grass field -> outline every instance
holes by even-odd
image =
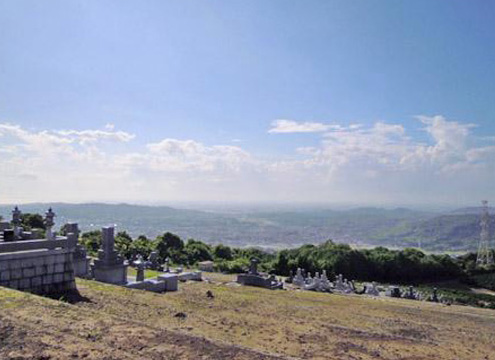
[[[157,277],[158,275],[162,274],[162,272],[146,269],[144,272],[144,276],[146,279],[151,278]],[[133,277],[135,278],[137,274],[137,270],[134,268],[129,266],[127,270],[127,273],[128,277]]]
[[[72,305],[4,289],[0,290],[0,358],[40,356],[47,358],[83,357],[97,359],[143,358],[198,359],[259,359],[268,358],[346,359],[495,359],[495,311],[491,310],[387,298],[334,295],[297,291],[273,291],[250,287],[241,287],[231,283],[233,276],[206,274],[210,281],[181,283],[179,292],[156,294],[107,285],[92,281],[78,280],[78,288],[86,300]],[[173,316],[181,311],[188,316],[183,321]],[[206,290],[213,291],[214,299],[207,298]]]

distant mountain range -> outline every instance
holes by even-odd
[[[270,248],[278,248],[299,246],[306,243],[319,243],[330,239],[359,246],[418,247],[431,251],[474,251],[477,247],[480,230],[480,208],[466,208],[444,213],[425,212],[401,208],[392,209],[372,208],[359,208],[342,211],[317,209],[256,211],[250,210],[243,212],[238,211],[230,213],[181,209],[163,206],[147,206],[123,204],[73,204],[55,203],[51,204],[31,204],[20,206],[23,212],[44,213],[50,205],[57,214],[57,225],[70,221],[78,222],[83,232],[111,224],[115,224],[118,230],[125,230],[133,236],[144,235],[153,238],[166,231],[174,232],[185,239],[192,238],[214,244],[221,243],[237,246],[258,246]],[[0,213],[4,218],[10,219],[11,205],[1,205]],[[495,222],[492,216],[492,229]]]

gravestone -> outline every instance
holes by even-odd
[[[433,290],[433,293],[431,297],[431,301],[435,302],[439,302],[438,291],[439,290],[435,287]]]
[[[153,251],[150,253],[149,260],[148,258],[150,265],[149,267],[154,270],[157,270],[159,267],[159,255],[157,251]]]
[[[323,270],[320,280],[320,284],[319,289],[321,291],[330,291],[331,287],[331,284],[327,276],[326,270]]]
[[[268,277],[261,275],[263,274],[258,273],[257,266],[259,262],[256,258],[251,259],[250,267],[248,273],[244,274],[239,274],[237,277],[237,282],[243,285],[255,286],[262,287],[269,289],[283,289],[283,283],[278,281],[273,275]]]
[[[102,248],[98,252],[98,259],[94,260],[93,269],[93,275],[95,280],[113,284],[125,284],[127,281],[127,266],[124,262],[123,258],[114,249],[115,242],[114,233],[114,227],[104,227],[102,230]]]
[[[401,291],[399,287],[394,285],[390,285],[388,288],[387,292],[386,290],[386,295],[392,297],[396,298],[400,298],[402,295]]]
[[[305,280],[302,274],[302,269],[300,268],[298,268],[296,272],[296,274],[293,279],[293,285],[300,287],[303,287],[305,282]]]
[[[417,297],[414,290],[413,286],[409,286],[408,293],[407,291],[404,295],[404,298],[414,300],[418,299],[417,298]]]
[[[255,258],[252,258],[250,261],[249,274],[254,275],[258,275],[257,267],[259,262],[259,260]]]
[[[336,291],[344,292],[345,290],[345,286],[342,274],[339,274],[336,279],[334,288],[335,288]]]
[[[367,285],[366,288],[365,293],[366,295],[375,296],[379,296],[380,294],[380,293],[377,287],[375,282],[371,282],[373,283]]]

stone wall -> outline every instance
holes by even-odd
[[[0,286],[2,286],[38,294],[51,294],[62,293],[76,289],[72,256],[73,256],[72,250],[67,248],[46,250],[46,249],[18,252],[0,253]]]

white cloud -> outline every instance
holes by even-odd
[[[315,122],[304,122],[300,123],[295,121],[289,120],[280,119],[272,122],[272,128],[267,132],[272,133],[307,133],[324,132],[329,130],[335,127],[335,125],[331,125]]]
[[[55,131],[54,134],[58,135],[72,143],[78,143],[82,145],[87,144],[94,143],[100,141],[104,141],[111,140],[109,141],[127,142],[133,139],[136,136],[123,131],[101,130],[85,130],[81,131],[71,130],[61,130],[59,131]]]
[[[115,125],[112,123],[108,123],[105,125],[105,129],[111,131],[115,129]]]
[[[416,171],[422,168],[435,172],[448,171],[455,169],[464,169],[470,166],[479,166],[480,161],[488,163],[492,160],[489,155],[493,152],[492,147],[477,147],[470,131],[475,125],[449,121],[440,116],[429,117],[421,116],[417,119],[425,125],[423,129],[431,136],[432,143],[424,143],[413,140],[408,135],[403,125],[378,122],[369,127],[354,124],[348,127],[341,127],[332,129],[323,133],[320,147],[297,148],[297,152],[311,157],[300,163],[308,164],[325,169],[330,172],[334,172],[344,166],[352,166],[358,169],[370,168],[374,172],[381,170],[392,171]]]
[[[186,170],[199,171],[207,171],[224,170],[239,171],[243,164],[251,161],[250,155],[239,147],[222,145],[209,147],[195,141],[189,140],[165,139],[158,143],[152,143],[147,145],[148,153],[143,154],[142,158],[146,159],[153,170],[174,171],[182,171]]]
[[[440,116],[427,117],[422,115],[417,122],[430,137],[430,141],[419,141],[410,137],[403,125],[378,122],[369,127],[357,124],[327,131],[321,134],[321,141],[319,146],[296,148],[297,154],[305,158],[291,161],[284,160],[271,164],[269,168],[271,172],[280,173],[293,177],[293,183],[307,184],[305,188],[301,186],[298,190],[316,199],[318,195],[334,201],[410,202],[452,202],[480,197],[487,197],[490,193],[495,195],[489,184],[495,171],[495,146],[481,146],[482,141],[472,134],[471,130],[476,125],[447,120]]]
[[[255,157],[239,146],[225,145],[207,145],[197,141],[168,138],[140,145],[134,134],[118,130],[112,125],[102,129],[33,131],[14,124],[0,124],[0,166],[4,171],[0,181],[2,192],[0,202],[27,201],[163,201],[171,200],[274,201],[400,202],[417,201],[426,202],[475,197],[491,191],[492,176],[495,172],[495,146],[472,135],[473,124],[451,121],[440,116],[418,117],[417,127],[428,135],[427,139],[420,141],[410,136],[409,132],[402,124],[378,122],[371,126],[356,124],[345,126],[317,123],[273,122],[271,132],[319,132],[320,142],[312,146],[294,146],[294,153],[263,158]]]

